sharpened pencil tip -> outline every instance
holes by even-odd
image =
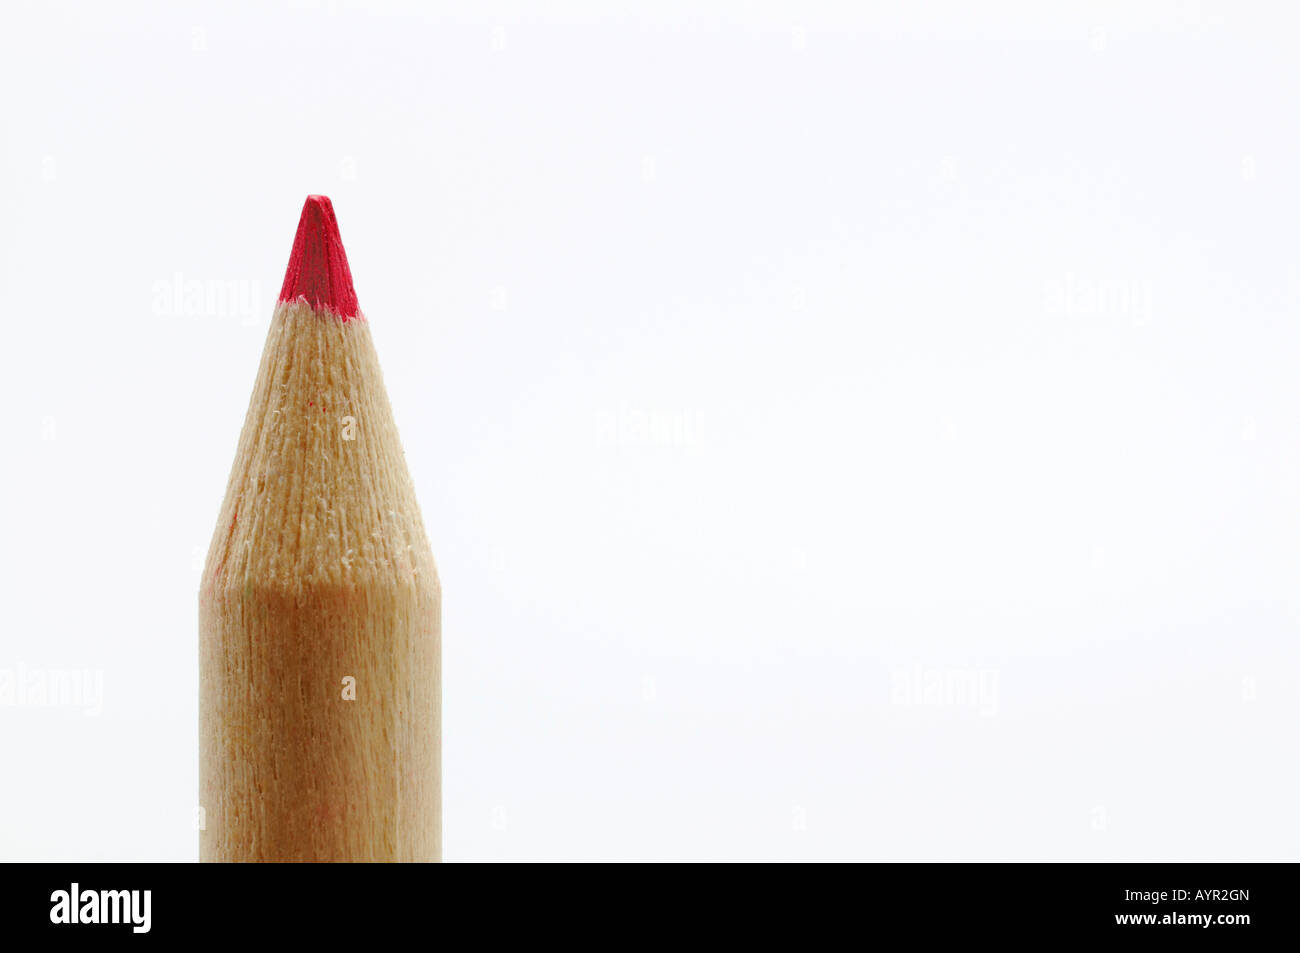
[[[327,309],[345,321],[358,315],[358,301],[330,199],[322,195],[309,195],[304,203],[293,247],[279,298],[280,302],[292,302],[302,297],[315,309]]]

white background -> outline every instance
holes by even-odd
[[[73,5],[6,2],[0,27],[0,285],[5,327],[0,493],[0,673],[103,677],[97,705],[0,700],[0,859],[191,860],[197,858],[197,583],[304,196],[332,196],[364,310],[369,317],[444,585],[446,859],[1298,859],[1300,695],[1300,282],[1300,34],[1284,3],[982,4],[979,14],[942,4],[547,4],[431,6],[384,3]]]

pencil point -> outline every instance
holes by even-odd
[[[329,310],[346,321],[358,315],[358,301],[330,199],[322,195],[309,195],[304,204],[293,247],[279,298],[280,302],[291,302],[302,296],[313,308]]]

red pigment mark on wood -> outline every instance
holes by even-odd
[[[302,297],[315,309],[327,309],[345,321],[359,316],[358,302],[346,256],[341,240],[332,204],[327,196],[311,195],[306,199],[279,298],[280,302],[291,302]]]
[[[207,587],[209,590],[213,589],[218,578],[220,578],[225,562],[225,557],[224,555],[214,571],[211,578],[207,582]],[[238,518],[238,511],[234,510],[227,538],[227,550]]]

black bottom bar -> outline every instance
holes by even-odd
[[[720,938],[792,927],[807,938],[847,928],[858,938],[910,938],[922,949],[940,941],[1118,939],[1129,935],[1145,941],[1203,936],[1227,942],[1292,936],[1297,914],[1290,897],[1293,865],[989,864],[931,865],[838,865],[814,871],[784,866],[692,866],[671,870],[611,870],[594,877],[579,864],[546,873],[518,868],[487,871],[482,866],[176,865],[10,865],[12,887],[0,894],[6,939],[149,942],[161,939],[337,941],[351,937],[370,941],[415,930],[434,946],[469,928],[486,940],[506,933],[618,939],[607,932],[611,917],[627,937],[665,934],[699,938],[699,923]]]

